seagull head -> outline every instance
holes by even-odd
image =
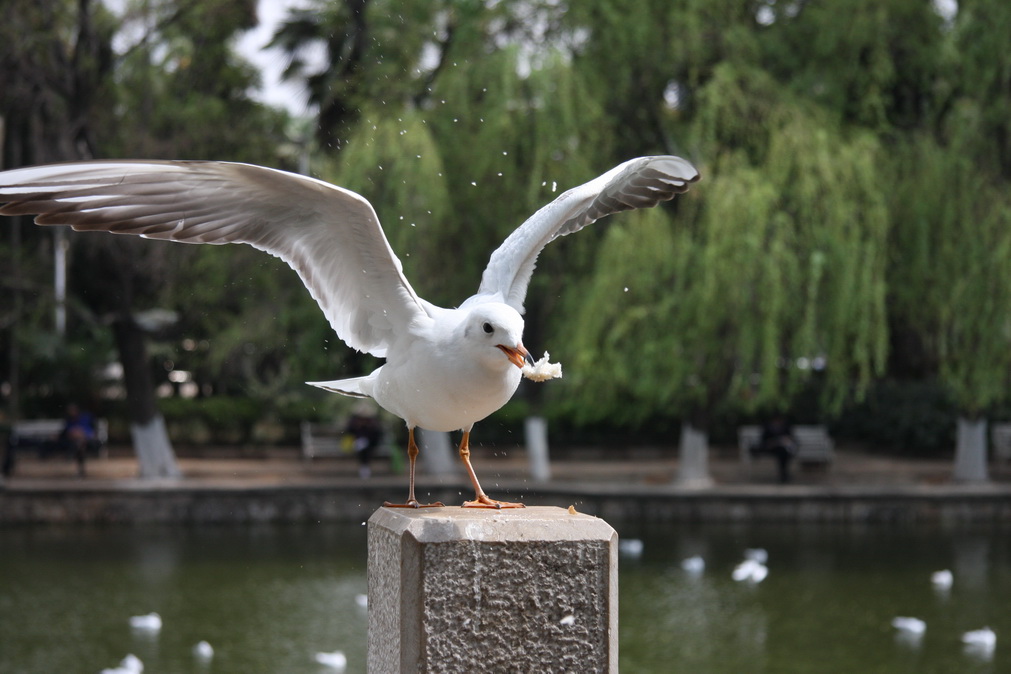
[[[482,360],[497,368],[510,363],[520,369],[531,357],[522,342],[524,322],[520,314],[510,306],[500,303],[487,303],[478,305],[472,308],[464,323],[464,338],[480,355]]]

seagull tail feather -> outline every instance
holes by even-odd
[[[306,382],[307,384],[321,388],[328,391],[351,397],[360,398],[369,398],[369,396],[361,390],[360,384],[367,377],[357,377],[348,379],[318,382]]]

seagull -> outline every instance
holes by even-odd
[[[892,626],[901,632],[907,633],[913,635],[919,636],[923,635],[926,629],[926,623],[921,619],[913,617],[907,617],[901,616],[893,618],[891,622]]]
[[[675,156],[652,156],[627,161],[583,185],[564,192],[525,221],[492,253],[477,291],[455,308],[441,308],[421,298],[409,283],[370,203],[357,193],[314,178],[250,164],[211,161],[90,161],[22,168],[0,173],[0,215],[34,215],[39,225],[68,225],[79,231],[102,231],[190,243],[245,243],[285,260],[299,275],[338,336],[352,348],[385,359],[385,363],[366,376],[308,383],[347,396],[371,398],[387,411],[404,420],[408,429],[409,491],[405,503],[384,503],[392,507],[442,507],[442,503],[420,504],[415,496],[416,427],[439,432],[463,431],[458,451],[476,495],[464,507],[523,507],[489,498],[481,487],[470,461],[469,435],[474,424],[501,408],[516,391],[529,354],[522,341],[525,294],[540,251],[552,240],[577,231],[607,215],[624,210],[651,207],[686,191],[700,176],[690,162]]]
[[[768,576],[768,567],[762,563],[752,559],[746,559],[735,567],[732,573],[733,580],[740,582],[747,581],[755,584],[760,583]]]
[[[966,632],[962,636],[965,652],[975,655],[984,659],[988,659],[992,658],[995,648],[996,640],[996,634],[990,627],[986,627],[979,629]]]
[[[345,654],[340,651],[332,652],[319,652],[315,654],[315,661],[320,664],[335,670],[342,671],[346,668],[347,662]]]
[[[690,557],[686,558],[681,561],[681,568],[686,572],[692,575],[698,575],[704,572],[705,568],[705,561],[700,555],[695,555]]]
[[[949,570],[945,569],[931,573],[931,581],[933,585],[937,590],[944,591],[950,590],[953,584],[953,573]]]
[[[144,670],[143,662],[136,656],[132,654],[128,654],[121,662],[119,666],[115,668],[106,668],[102,670],[101,674],[142,674]]]
[[[623,555],[636,558],[641,557],[644,549],[644,542],[640,539],[619,539],[619,552]]]
[[[192,650],[194,656],[199,660],[208,661],[212,659],[214,655],[214,650],[211,644],[205,640],[202,640],[195,644]]]
[[[162,626],[162,620],[160,614],[154,612],[144,615],[132,616],[129,620],[130,626],[134,629],[141,631],[152,632],[157,632],[161,630]]]

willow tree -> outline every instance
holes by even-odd
[[[930,362],[936,363],[938,378],[950,391],[960,411],[953,478],[962,481],[986,481],[986,413],[993,404],[1006,400],[1011,377],[1011,204],[1006,185],[991,172],[981,169],[963,146],[942,147],[927,136],[904,144],[894,158],[891,173],[895,178],[889,199],[894,225],[890,281],[894,321],[912,328]]]
[[[577,300],[565,325],[570,341],[569,403],[585,420],[609,418],[636,424],[667,414],[684,418],[683,440],[703,447],[711,411],[724,404],[740,410],[782,410],[810,377],[821,369],[827,405],[838,405],[855,389],[862,389],[883,369],[886,352],[885,294],[886,208],[875,182],[880,151],[871,137],[843,133],[814,108],[792,101],[764,74],[722,65],[700,95],[697,134],[713,157],[700,165],[704,181],[680,201],[677,213],[657,211],[632,216],[609,230],[596,263],[593,280]]]

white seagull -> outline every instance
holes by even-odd
[[[162,620],[160,614],[153,612],[149,614],[130,617],[129,622],[131,627],[136,630],[148,632],[157,632],[161,630],[162,626]]]
[[[921,636],[926,632],[926,623],[922,619],[911,617],[900,616],[893,618],[891,622],[892,626],[901,632],[907,633],[912,635]]]
[[[246,243],[285,260],[298,274],[340,338],[353,348],[387,360],[369,375],[312,384],[344,395],[373,398],[379,405],[405,421],[409,430],[409,493],[406,502],[387,506],[422,507],[414,495],[415,427],[436,431],[463,431],[459,452],[475,491],[475,499],[463,505],[497,508],[523,506],[490,499],[482,490],[469,460],[469,436],[473,425],[502,407],[516,391],[528,353],[522,342],[524,298],[539,252],[551,240],[574,232],[613,212],[658,205],[684,191],[700,177],[692,165],[677,156],[660,156],[631,159],[586,184],[565,192],[521,224],[492,254],[477,292],[454,309],[439,308],[419,297],[408,282],[368,200],[353,192],[310,177],[247,164],[192,161],[90,161],[16,169],[0,173],[0,215],[35,215],[39,225],[68,225],[77,230],[95,230],[191,243]]]
[[[948,569],[937,571],[932,573],[931,578],[931,582],[936,589],[943,591],[950,590],[953,584],[953,573]]]
[[[996,634],[990,627],[985,627],[980,629],[966,632],[962,636],[962,641],[966,652],[984,659],[988,660],[992,658],[994,653],[996,641]]]
[[[347,659],[344,653],[340,651],[332,652],[319,652],[315,654],[315,659],[317,663],[338,671],[344,671],[347,665]]]
[[[132,654],[128,654],[121,662],[119,666],[115,668],[106,668],[101,671],[101,674],[142,674],[144,670],[143,662],[136,656]]]

